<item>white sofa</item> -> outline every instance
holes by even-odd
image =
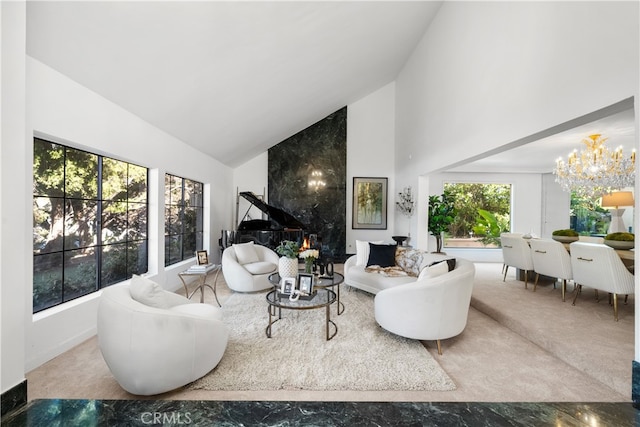
[[[365,266],[357,266],[355,256],[345,262],[344,268],[346,284],[375,294],[374,305],[376,322],[387,331],[407,338],[421,340],[436,340],[438,349],[438,353],[442,355],[441,340],[453,337],[460,334],[466,326],[475,272],[474,264],[466,259],[456,258],[456,264],[453,270],[429,277],[424,273],[422,278],[408,276],[400,277],[389,277],[376,273],[365,272]],[[441,255],[424,253],[423,267],[439,259],[452,258]],[[446,262],[438,264],[444,267]]]
[[[135,275],[131,285],[107,287],[102,292],[99,303],[97,329],[99,346],[104,359],[113,375],[122,388],[135,395],[153,395],[169,391],[185,385],[203,376],[216,367],[225,352],[229,334],[227,326],[222,322],[222,310],[209,304],[196,303],[180,295],[162,290],[158,285],[150,285],[148,280]],[[143,284],[133,289],[136,280]]]
[[[249,242],[250,243],[234,244],[226,248],[223,253],[221,262],[223,275],[228,286],[232,290],[238,292],[254,292],[272,288],[273,286],[268,280],[269,275],[277,271],[279,259],[278,255],[270,248]]]

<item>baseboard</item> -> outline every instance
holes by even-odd
[[[6,415],[23,406],[27,404],[27,379],[3,393],[2,394],[0,400],[1,416],[3,419]]]

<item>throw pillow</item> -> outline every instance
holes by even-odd
[[[157,308],[169,308],[170,305],[165,296],[165,293],[161,286],[149,279],[138,275],[133,275],[130,284],[130,294],[133,299],[145,305]]]
[[[453,259],[448,259],[434,262],[423,268],[418,277],[418,281],[424,278],[431,278],[439,276],[451,271],[455,268],[456,262],[455,258],[451,258]]]
[[[253,242],[247,242],[249,243],[235,244],[232,245],[234,249],[237,259],[240,264],[246,264],[260,261],[256,250]]]
[[[382,244],[384,241],[375,241],[371,242],[367,241],[356,240],[356,266],[366,266],[368,261],[370,250],[369,243]]]
[[[370,251],[367,266],[376,265],[383,267],[390,267],[395,266],[395,256],[397,245],[382,245],[370,243]]]
[[[420,267],[423,261],[423,253],[421,250],[398,247],[395,257],[396,264],[400,267],[410,276],[417,277],[420,272]]]

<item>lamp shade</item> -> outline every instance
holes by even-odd
[[[616,209],[620,206],[633,206],[634,202],[633,193],[630,191],[620,191],[614,192],[602,196],[601,206],[605,208],[616,208]]]

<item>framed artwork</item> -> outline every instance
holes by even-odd
[[[206,250],[201,250],[203,251],[197,251],[196,254],[197,261],[197,265],[205,265],[209,264],[208,258],[208,254]]]
[[[313,288],[313,274],[299,273],[298,276],[298,288],[301,293],[308,295],[312,294]]]
[[[375,178],[353,177],[353,201],[352,224],[352,229],[387,229],[387,186],[388,178]]]
[[[282,280],[280,293],[286,295],[291,295],[293,292],[296,286],[296,279],[294,278],[284,278]]]

